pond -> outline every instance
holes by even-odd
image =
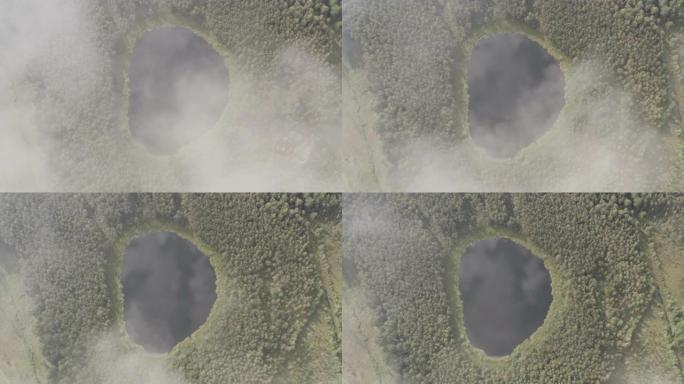
[[[468,70],[469,110],[470,134],[475,143],[482,147],[492,156],[498,158],[510,158],[516,155],[520,150],[534,142],[552,127],[565,103],[565,79],[559,63],[544,47],[521,34],[505,33],[483,38],[474,48]]]
[[[170,351],[176,344],[192,334],[205,322],[216,299],[216,276],[208,258],[193,244],[174,233],[154,232],[133,239],[125,250],[121,275],[124,300],[124,316],[127,332],[133,341],[143,346],[146,351],[154,353],[165,353]]]
[[[228,72],[223,57],[204,39],[186,28],[174,27],[152,29],[141,36],[134,47],[129,69],[129,86],[130,92],[129,115],[129,126],[132,136],[139,141],[153,154],[162,155],[174,154],[177,150],[215,125],[226,106],[228,99]]]
[[[459,289],[463,305],[465,329],[472,345],[483,350],[488,356],[499,357],[508,355],[521,343],[530,336],[543,324],[552,300],[551,277],[543,262],[524,247],[506,238],[495,238],[476,242],[467,248],[460,262],[459,275]]]

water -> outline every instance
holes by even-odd
[[[459,288],[463,304],[465,329],[472,345],[485,351],[486,355],[498,357],[509,355],[514,348],[530,336],[544,321],[552,300],[551,278],[542,261],[525,248],[508,239],[499,238],[476,242],[468,248],[461,261],[459,273]]]
[[[217,122],[226,106],[228,98],[228,72],[223,59],[208,42],[188,29],[174,27],[155,29],[144,33],[137,42],[132,55],[129,71],[130,94],[129,123],[131,134],[154,154],[167,155],[175,153],[178,149],[210,128]]]
[[[175,345],[193,333],[205,322],[216,299],[215,273],[207,257],[192,244],[176,234],[155,232],[134,239],[125,250],[121,275],[124,298],[124,316],[128,333],[132,340],[143,346],[148,352],[159,353],[169,352]]]
[[[564,76],[559,64],[543,47],[523,35],[517,34],[498,34],[479,41],[473,52],[468,72],[470,133],[474,141],[494,157],[501,158],[510,158],[540,137],[549,130],[557,119],[565,101],[564,91],[565,83]]]

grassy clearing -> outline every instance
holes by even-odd
[[[684,373],[682,369],[684,365],[684,349],[681,345],[681,324],[677,324],[682,320],[677,318],[684,310],[684,240],[682,236],[684,225],[684,217],[674,216],[656,226],[652,227],[649,254],[657,288],[656,300],[663,315],[668,338],[668,343],[676,358],[681,380],[684,380]]]
[[[341,252],[341,230],[339,225],[322,224],[322,230],[324,234],[317,250],[324,295],[320,300],[318,308],[300,336],[295,350],[288,360],[281,376],[276,379],[276,383],[339,383],[342,374],[341,359],[341,342],[342,328],[341,317],[342,311]]]
[[[341,368],[338,363],[339,341],[336,332],[336,321],[334,311],[329,305],[327,301],[323,301],[320,306],[301,334],[299,338],[297,347],[286,363],[282,375],[275,379],[275,383],[336,383],[340,381]]]
[[[678,358],[670,346],[668,331],[667,315],[658,299],[654,301],[635,336],[633,343],[624,361],[616,370],[611,377],[609,384],[673,384],[681,382],[682,378],[679,368]]]
[[[33,332],[35,321],[31,313],[31,304],[30,300],[24,291],[24,284],[22,276],[18,274],[9,274],[0,266],[0,314],[0,384],[40,384],[47,383],[48,373],[48,366],[41,354],[41,348],[37,337]]]
[[[371,92],[368,88],[368,83],[363,73],[349,68],[343,78],[342,96],[343,110],[343,141],[346,154],[343,158],[343,172],[346,190],[375,192],[384,189],[383,183],[387,176],[388,162],[385,158],[380,137],[374,130],[378,117],[374,110],[375,100]]]
[[[668,42],[670,48],[667,59],[670,73],[670,81],[672,85],[672,95],[678,107],[677,119],[672,122],[673,129],[674,145],[679,148],[678,165],[680,170],[680,174],[684,173],[684,122],[682,116],[684,109],[684,34],[674,34]],[[681,180],[679,184],[681,187]]]
[[[366,298],[362,287],[356,284],[349,286],[345,280],[343,302],[344,310],[342,315],[343,327],[342,353],[343,357],[343,377],[342,382],[346,384],[361,383],[391,384],[400,382],[400,377],[397,371],[389,363],[383,349],[378,343],[380,330],[373,325],[373,316],[366,303]]]

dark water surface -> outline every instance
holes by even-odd
[[[148,351],[155,353],[167,353],[178,343],[193,333],[205,322],[216,299],[215,273],[207,257],[191,243],[175,234],[155,232],[134,239],[125,250],[121,275],[124,298],[124,316],[129,336]]]
[[[499,357],[509,355],[513,349],[531,335],[544,321],[552,300],[551,278],[542,261],[525,248],[508,239],[500,238],[476,242],[467,249],[461,261],[459,273],[459,288],[464,309],[464,321],[467,334],[472,345],[485,351],[486,355]]]
[[[558,62],[539,44],[520,34],[507,34],[494,35],[481,40],[474,49],[468,71],[470,132],[475,142],[486,149],[492,156],[500,158],[509,158],[541,136],[554,124],[565,102],[564,90],[565,82],[563,73]]]
[[[214,125],[220,117],[227,103],[228,97],[228,72],[223,57],[205,40],[188,29],[175,27],[166,27],[152,30],[143,34],[137,42],[132,55],[129,71],[130,101],[129,112],[129,125],[132,135],[146,146],[152,153],[163,155],[173,154],[182,146]]]

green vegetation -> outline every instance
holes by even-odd
[[[35,330],[44,356],[49,365],[50,383],[100,382],[110,384],[122,377],[132,377],[132,383],[175,382],[168,378],[179,375],[178,382],[196,383],[327,382],[336,381],[341,373],[340,350],[340,279],[339,273],[340,243],[340,196],[332,194],[225,195],[109,194],[105,195],[7,195],[0,197],[0,239],[17,252],[30,298],[34,302]],[[209,257],[217,275],[217,299],[207,321],[199,330],[179,344],[167,356],[148,356],[126,336],[123,324],[123,306],[118,276],[123,248],[132,237],[151,230],[174,231],[191,241]],[[146,365],[166,373],[151,381]],[[112,367],[121,367],[118,374],[113,374]]]
[[[659,383],[672,384],[681,382],[681,375],[678,361],[676,356],[669,344],[668,329],[668,324],[660,306],[654,303],[635,336],[632,347],[626,356],[623,364],[617,368],[609,380],[610,384],[628,384]]]
[[[682,136],[682,90],[673,79],[682,79],[680,34],[684,29],[684,3],[679,0],[601,0],[579,1],[555,0],[533,1],[526,0],[442,1],[350,1],[345,4],[345,28],[362,62],[345,66],[351,90],[345,94],[346,113],[353,114],[366,108],[359,100],[373,106],[375,117],[363,110],[366,126],[345,127],[351,147],[363,145],[353,131],[360,128],[382,138],[367,152],[381,152],[392,167],[383,173],[363,175],[347,183],[359,183],[367,188],[416,189],[411,183],[425,167],[445,167],[441,182],[450,185],[451,190],[526,191],[594,191],[626,191],[681,190],[683,142]],[[491,158],[472,142],[469,136],[467,74],[471,51],[481,37],[500,32],[523,33],[542,44],[560,61],[566,78],[566,106],[552,129],[512,159],[503,161]],[[377,170],[378,160],[371,157],[363,167]]]
[[[669,345],[674,352],[674,359],[680,369],[684,368],[684,257],[684,217],[681,206],[674,208],[665,206],[660,208],[658,215],[653,215],[651,224],[645,229],[649,236],[649,254],[653,272],[658,286],[658,293],[655,299],[663,317],[669,325],[667,331]]]
[[[356,297],[365,295],[365,300],[349,301],[352,313],[371,313],[372,321],[357,315],[355,322],[360,329],[350,331],[367,351],[382,349],[385,363],[379,365],[374,374],[380,375],[387,366],[396,366],[404,383],[472,382],[501,383],[576,383],[629,382],[656,382],[660,380],[682,380],[681,349],[677,344],[677,317],[671,314],[684,308],[681,301],[671,301],[671,309],[664,311],[662,297],[681,297],[681,289],[665,282],[654,266],[654,261],[669,262],[666,271],[682,283],[684,195],[549,194],[480,194],[434,195],[356,195],[345,198],[343,219],[345,259],[344,280]],[[522,244],[543,260],[552,277],[553,301],[545,322],[532,336],[505,358],[489,358],[469,344],[466,338],[457,281],[459,261],[467,246],[478,240],[491,237],[508,237]],[[679,248],[660,249],[656,240],[657,233],[677,241]],[[352,372],[374,369],[369,363],[344,359]],[[375,333],[377,339],[362,341]]]
[[[372,312],[366,303],[363,288],[357,285],[348,286],[345,280],[343,299],[344,303],[343,320],[344,327],[343,348],[343,383],[353,384],[358,383],[366,383],[387,384],[399,382],[399,376],[395,369],[386,361],[382,348],[378,343],[379,332],[377,328],[373,326],[373,320]]]
[[[298,346],[282,375],[275,381],[279,383],[329,383],[338,382],[341,374],[341,339],[342,325],[341,321],[342,311],[341,272],[340,272],[342,249],[341,244],[341,229],[339,224],[322,226],[324,241],[318,244],[317,255],[319,261],[322,285],[326,293],[325,297],[319,301],[319,307],[306,329],[302,332],[301,341]]]

